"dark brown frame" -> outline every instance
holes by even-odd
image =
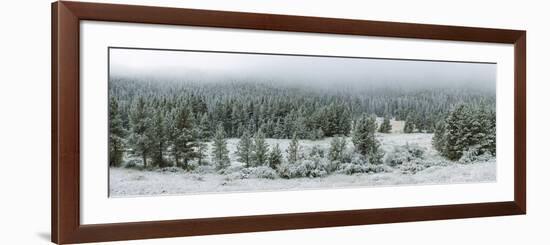
[[[372,21],[311,17],[185,9],[59,1],[52,4],[52,54],[51,101],[52,105],[51,200],[51,233],[52,241],[59,244],[200,235],[327,227],[432,220],[526,214],[526,31]],[[513,44],[515,52],[515,87],[514,110],[515,116],[514,201],[485,203],[357,210],[214,218],[88,225],[80,225],[79,189],[80,177],[79,171],[80,157],[79,118],[80,114],[79,83],[79,24],[81,20],[88,20],[230,28],[353,35],[499,43]]]

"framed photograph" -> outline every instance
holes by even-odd
[[[52,241],[60,244],[341,226],[526,214],[525,111],[526,87],[526,31],[264,14],[60,1],[52,4]]]

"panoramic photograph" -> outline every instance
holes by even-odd
[[[327,56],[123,48],[109,48],[108,115],[108,160],[110,197],[123,197],[322,189],[496,182],[496,63]]]

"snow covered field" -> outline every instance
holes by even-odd
[[[496,180],[496,163],[494,159],[487,161],[462,164],[445,160],[433,148],[431,144],[432,134],[417,133],[413,134],[396,134],[377,134],[382,149],[387,153],[392,151],[394,147],[408,144],[417,145],[425,149],[425,157],[438,163],[414,174],[405,173],[397,168],[388,168],[388,172],[372,173],[361,173],[350,175],[334,173],[324,177],[312,178],[298,178],[286,179],[277,177],[273,179],[257,178],[252,176],[244,178],[239,174],[242,170],[235,154],[238,139],[228,139],[228,147],[232,164],[230,170],[222,174],[203,168],[199,171],[186,172],[175,168],[171,168],[148,171],[142,171],[130,168],[110,168],[110,197],[149,195],[163,195],[224,192],[241,192],[286,190],[355,187],[389,186],[400,185],[431,184],[467,183],[476,182],[491,182]],[[331,138],[317,141],[299,140],[305,153],[314,146],[327,150],[330,145]],[[279,139],[266,139],[267,143],[272,146],[278,143],[284,153],[291,140]],[[353,147],[348,138],[348,148]]]
[[[359,174],[352,175],[334,174],[322,178],[268,179],[251,178],[247,179],[232,179],[225,175],[213,174],[199,174],[180,172],[159,172],[155,171],[147,172],[132,169],[110,168],[110,193],[111,197],[146,195],[173,194],[198,193],[257,191],[272,190],[288,190],[353,187],[429,184],[439,184],[481,182],[488,182],[495,181],[496,165],[494,161],[465,165],[461,164],[453,164],[446,166],[431,167],[415,174],[403,174],[397,171],[389,173]]]

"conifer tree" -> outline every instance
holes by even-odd
[[[227,142],[225,138],[226,136],[223,124],[219,123],[217,127],[216,131],[213,138],[212,155],[212,159],[217,169],[223,169],[229,166],[230,165],[230,161],[227,148]]]
[[[287,151],[288,156],[287,156],[289,164],[290,163],[295,163],[298,161],[299,157],[299,152],[300,148],[299,141],[298,141],[296,133],[293,134],[292,140],[289,145],[289,146],[286,151]]]
[[[262,166],[266,164],[267,163],[268,153],[268,145],[265,141],[265,137],[261,128],[254,136],[254,142],[253,147],[252,160],[254,164],[254,166]]]
[[[209,121],[208,116],[205,112],[200,118],[199,122],[197,127],[198,127],[200,134],[200,138],[204,140],[204,141],[208,140],[211,136],[210,125]]]
[[[279,147],[279,144],[276,144],[272,149],[269,154],[268,161],[269,166],[274,169],[278,169],[276,168],[282,163],[283,157],[281,151]]]
[[[129,141],[133,154],[141,157],[144,167],[147,167],[147,160],[152,149],[152,141],[150,137],[149,131],[151,130],[151,121],[150,117],[149,112],[144,99],[141,96],[133,109],[132,109],[130,117],[130,134]]]
[[[466,135],[467,131],[469,131],[467,123],[468,123],[468,115],[469,111],[465,105],[462,104],[455,107],[450,113],[445,122],[445,136],[446,146],[443,155],[452,160],[458,160],[462,156],[462,152],[468,148],[469,142],[468,138]]]
[[[375,132],[377,127],[375,117],[373,116],[368,116],[364,113],[355,124],[355,128],[353,133],[352,140],[353,143],[357,152],[362,155],[368,158],[370,162],[374,164],[378,164],[382,162],[383,152],[379,149],[380,145],[379,141],[375,137]]]
[[[109,161],[109,165],[117,167],[121,165],[123,160],[124,148],[125,150],[124,138],[126,135],[126,131],[123,126],[123,122],[120,114],[118,102],[115,98],[111,98],[109,102]]]
[[[310,137],[308,137],[312,140],[320,140],[324,138],[325,134],[321,128],[316,129],[318,130],[312,130],[310,134]]]
[[[197,141],[196,150],[196,154],[197,162],[199,165],[203,165],[205,164],[205,160],[208,149],[208,145],[206,143],[204,138],[198,138]]]
[[[387,116],[385,116],[382,123],[381,124],[379,128],[379,132],[382,133],[390,133],[392,129],[392,127],[390,123],[390,118]]]
[[[285,132],[284,126],[283,125],[280,119],[277,119],[277,120],[274,127],[274,138],[281,139],[286,137]]]
[[[346,146],[346,140],[344,137],[340,137],[336,136],[331,141],[329,155],[330,160],[333,161],[337,161],[342,162],[343,158],[343,156]]]
[[[413,117],[409,114],[406,119],[404,127],[404,133],[411,133],[413,132],[415,128],[414,121]]]
[[[434,135],[432,139],[432,144],[436,150],[442,153],[446,152],[446,147],[445,128],[445,122],[443,121],[438,123],[437,123]]]
[[[166,128],[163,113],[162,115],[161,109],[157,109],[155,113],[152,121],[151,130],[148,131],[150,140],[151,138],[152,148],[152,156],[154,165],[160,167],[166,167],[166,162],[164,159],[164,153],[167,146],[167,142]]]
[[[209,122],[207,113],[203,113],[202,116],[198,116],[196,126],[192,128],[194,135],[195,143],[194,145],[196,154],[195,157],[197,160],[198,165],[205,165],[205,159],[207,156],[208,146],[206,143],[211,135],[209,127]],[[203,111],[202,100],[203,99],[199,99],[198,103],[198,107],[199,111]],[[204,108],[207,108],[206,105],[204,105]]]
[[[308,134],[307,136],[308,131],[305,124],[305,118],[301,115],[297,115],[295,119],[293,119],[293,124],[292,131],[297,132],[298,132],[300,138],[307,138]]]
[[[243,133],[237,146],[237,152],[238,160],[246,165],[244,166],[246,167],[250,167],[252,158],[253,150],[254,147],[252,139],[248,130],[245,130]]]
[[[496,140],[495,123],[496,119],[494,111],[483,107],[482,105],[468,105],[460,104],[450,111],[449,115],[442,122],[438,124],[432,142],[435,148],[444,156],[451,160],[456,160],[460,159],[465,151],[471,152],[469,154],[479,155],[487,153],[494,155],[496,147]]]
[[[486,136],[483,142],[481,147],[485,150],[493,155],[493,156],[496,155],[496,114],[494,110],[489,109],[485,111],[484,120],[484,126],[483,126],[486,130]]]
[[[171,126],[170,139],[172,145],[171,149],[177,166],[185,169],[189,169],[189,161],[197,157],[197,153],[194,148],[197,147],[196,137],[196,132],[193,131],[192,114],[188,107],[184,105],[184,107],[176,110],[173,121]]]

